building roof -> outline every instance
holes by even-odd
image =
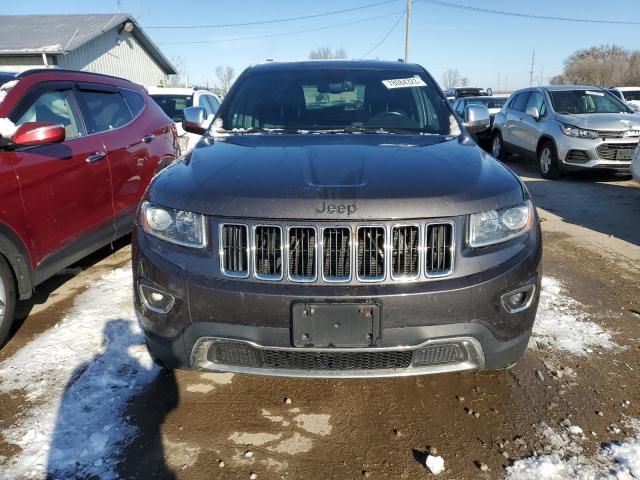
[[[146,34],[130,14],[122,14],[83,14],[61,15],[0,15],[0,55],[6,55],[63,54],[76,49],[106,32],[119,27],[126,22],[131,22],[135,25],[132,33],[168,75],[177,73],[174,67],[150,38]]]

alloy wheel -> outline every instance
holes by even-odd
[[[552,155],[551,151],[549,147],[544,147],[540,155],[540,167],[543,173],[549,173],[553,159],[552,161]]]
[[[492,146],[492,154],[495,158],[499,158],[501,151],[501,141],[500,137],[497,135],[493,137]]]

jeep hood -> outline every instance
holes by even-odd
[[[349,134],[333,135],[302,134],[298,135],[272,135],[235,135],[215,139],[204,138],[189,155],[156,176],[148,192],[148,200],[161,205],[216,216],[282,219],[353,220],[429,218],[460,215],[514,205],[523,201],[523,187],[513,173],[464,136],[457,137]],[[331,213],[323,209],[323,203],[340,207]]]
[[[608,130],[612,131],[631,130],[640,130],[640,115],[633,114],[611,113],[603,113],[601,114],[582,114],[578,115],[572,114],[556,114],[558,121],[580,128],[595,130]]]

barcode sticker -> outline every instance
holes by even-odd
[[[427,85],[418,75],[413,77],[396,79],[382,80],[383,85],[388,89],[402,88],[417,87],[422,87]]]

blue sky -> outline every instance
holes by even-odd
[[[614,43],[629,49],[640,49],[639,26],[588,24],[507,17],[435,6],[414,1],[413,6],[410,60],[426,67],[439,81],[443,72],[449,68],[456,68],[476,86],[513,89],[528,85],[532,51],[536,51],[535,77],[547,82],[551,76],[560,73],[564,58],[577,49],[603,43]],[[248,65],[270,58],[278,60],[296,60],[306,58],[312,49],[321,46],[343,47],[350,58],[359,58],[381,40],[402,14],[406,0],[397,0],[392,3],[357,11],[313,19],[268,25],[214,29],[182,30],[148,29],[148,33],[171,60],[181,57],[183,66],[195,83],[215,83],[215,65],[232,65],[238,73]],[[376,0],[324,0],[320,2],[297,0],[192,0],[188,2],[173,0],[120,0],[122,12],[132,13],[143,26],[211,24],[247,22],[308,15],[373,3]],[[501,0],[450,0],[457,3],[493,9],[547,15],[615,20],[638,20],[633,0],[609,0],[604,9],[601,0],[538,0],[534,2]],[[109,13],[117,11],[118,0],[80,0],[7,2],[2,7],[2,14],[69,13]],[[404,55],[404,19],[385,41],[368,58],[397,59]],[[242,37],[279,34],[270,38],[247,39]],[[303,33],[293,32],[324,27],[329,28]],[[199,44],[176,44],[176,42],[207,41]],[[350,25],[335,26],[349,22],[361,22]]]

